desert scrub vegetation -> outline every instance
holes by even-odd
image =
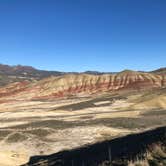
[[[64,129],[76,127],[81,126],[89,126],[104,125],[108,127],[117,127],[130,129],[134,129],[138,128],[140,129],[153,126],[154,124],[157,126],[161,126],[166,124],[166,116],[160,115],[158,116],[142,116],[138,118],[127,118],[123,117],[115,118],[109,118],[93,119],[89,120],[85,119],[84,121],[74,121],[70,122],[61,120],[53,120],[55,119],[48,120],[44,120],[31,122],[27,124],[23,124],[4,128],[7,130],[11,129],[28,130],[41,128],[41,129],[45,128],[52,129],[59,129],[63,130]],[[48,134],[47,133],[47,131],[42,130],[38,130],[36,135]],[[90,116],[94,115],[92,114],[86,114],[87,117]],[[32,135],[36,133],[32,131]]]
[[[28,130],[34,129],[37,128],[48,128],[59,129],[68,128],[70,127],[70,123],[64,121],[56,120],[40,120],[42,121],[37,121],[31,122],[27,124],[18,125],[10,127],[6,127],[12,129]]]
[[[17,132],[15,133],[14,133],[8,136],[9,137],[5,140],[9,143],[21,142],[26,140],[29,138],[27,136],[22,134],[22,133]]]
[[[57,107],[56,110],[63,110],[74,111],[78,111],[82,109],[94,107],[98,107],[107,106],[111,104],[114,103],[115,100],[127,99],[125,97],[119,96],[104,96],[106,97],[101,97],[93,99],[86,101],[84,101],[79,103],[71,104],[64,106]],[[96,106],[95,103],[97,102],[101,102],[103,101],[110,101],[110,103],[108,104],[109,103],[105,104],[101,104],[100,106]]]
[[[166,166],[166,148],[165,147],[161,145],[162,146],[155,146],[155,148],[153,150],[151,154],[151,156],[148,160],[149,166]]]
[[[145,112],[141,115],[146,116],[165,116],[166,114],[166,110],[162,109],[164,110],[154,110]]]
[[[41,137],[45,137],[51,133],[52,132],[48,130],[50,129],[39,129],[41,128],[38,129],[26,130],[21,133],[24,133],[31,134],[41,138]]]
[[[0,130],[0,140],[1,140],[8,136],[11,132],[10,130]]]
[[[166,149],[164,145],[153,145],[149,150],[147,154],[148,154],[146,158],[144,160],[140,160],[133,162],[129,162],[129,165],[127,166],[166,166]]]
[[[29,165],[37,165],[44,161],[49,163],[45,166],[49,165],[64,166],[103,166],[165,166],[166,158],[166,129],[163,125],[163,127],[158,128],[140,133],[132,134],[122,137],[115,138],[113,139],[95,143],[91,145],[84,146],[69,150],[65,150],[60,152],[48,155],[34,156],[30,159],[26,166]]]

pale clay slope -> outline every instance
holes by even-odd
[[[166,96],[159,96],[158,98],[149,100],[150,101],[145,101],[145,102],[134,105],[132,108],[137,109],[141,109],[146,108],[147,109],[152,108],[150,109],[159,108],[166,109]]]
[[[98,107],[85,108],[78,111],[59,110],[55,110],[56,107],[73,103],[78,103],[83,101],[87,101],[87,99],[74,99],[58,101],[47,102],[37,101],[17,101],[10,103],[6,103],[0,104],[0,128],[15,126],[19,124],[24,124],[29,123],[34,121],[47,120],[62,120],[68,122],[78,122],[82,121],[87,120],[89,114],[93,113],[92,119],[99,119],[101,120],[107,118],[124,118],[122,117],[134,118],[139,117],[148,107],[157,108],[165,108],[166,99],[166,95],[158,95],[157,98],[152,97],[148,97],[144,102],[132,103],[138,101],[142,95],[133,95],[129,97],[129,100],[117,100],[111,105],[109,101],[95,102]],[[30,156],[36,155],[40,155],[41,151],[45,154],[49,154],[57,152],[61,150],[68,149],[86,144],[95,142],[104,139],[108,136],[115,137],[117,136],[134,132],[140,132],[136,129],[132,129],[118,128],[102,126],[100,125],[88,126],[80,126],[72,127],[64,129],[55,129],[52,134],[50,134],[45,138],[52,140],[51,142],[43,142],[36,137],[29,137],[29,139],[24,142],[13,143],[9,143],[4,140],[0,140],[0,166],[17,166],[23,164],[27,162]],[[13,129],[13,133],[18,132],[22,132],[24,129]],[[134,110],[126,110],[123,108],[131,108],[133,106]],[[99,106],[106,103],[106,106]],[[27,130],[33,130],[31,127]]]
[[[24,164],[28,159],[28,157],[23,151],[19,152],[18,151],[16,152],[8,150],[4,151],[5,150],[1,151],[0,149],[0,165],[3,166],[20,166],[20,164]]]
[[[166,94],[162,93],[164,94],[159,95],[161,94],[150,94],[146,95],[145,100],[144,97],[140,96],[138,99],[138,101],[135,101],[137,102],[130,107],[130,108],[135,109],[153,109],[157,108],[166,109]],[[163,92],[165,90],[164,88]]]
[[[48,135],[48,139],[52,139],[54,142],[45,142],[44,144],[37,139],[31,138],[25,142],[13,143],[8,143],[4,140],[0,141],[1,150],[0,155],[1,166],[17,166],[27,162],[29,157],[35,155],[39,155],[41,150],[46,154],[54,153],[61,150],[75,147],[80,146],[84,144],[95,142],[102,139],[106,136],[115,136],[123,133],[124,134],[133,132],[130,130],[114,128],[99,125],[101,126],[95,125],[97,126],[85,126],[59,130],[50,135]],[[106,114],[104,108],[93,110],[93,108],[80,110],[80,111],[73,112],[61,110],[51,111],[45,111],[46,107],[49,103],[38,103],[41,111],[32,110],[18,111],[24,107],[25,107],[25,103],[19,103],[17,107],[13,102],[15,111],[13,110],[10,112],[1,112],[1,116],[0,119],[5,120],[11,120],[17,118],[28,118],[38,116],[40,117],[39,120],[51,119],[46,116],[54,116],[58,118],[55,118],[59,120],[72,121],[79,121],[81,116],[81,120],[85,120],[83,118],[85,115],[94,111],[94,118],[97,118],[111,117],[112,112],[116,112],[116,107],[121,104],[126,105],[124,101],[117,101],[118,103],[113,105],[111,110],[111,106],[105,107],[108,112]],[[1,127],[8,127],[14,126],[20,124],[25,124],[29,122],[25,120],[20,121],[16,121],[12,122],[2,121],[0,122]],[[119,113],[114,113],[113,117],[119,117]],[[29,107],[32,108],[32,103],[29,103]],[[13,130],[13,132],[21,132],[18,130]],[[43,112],[41,107],[44,107]],[[130,115],[127,113],[128,117]]]
[[[53,142],[44,145],[43,142],[36,150],[36,145],[35,147],[36,142],[33,140],[30,141],[25,143],[24,142],[11,145],[8,145],[1,143],[0,158],[0,165],[3,166],[18,166],[27,162],[30,156],[40,154],[41,149],[42,150],[46,150],[45,154],[49,154],[57,152],[64,149],[68,149],[80,146],[86,144],[96,142],[97,140],[101,140],[103,137],[103,135],[115,136],[118,134],[123,132],[124,135],[132,132],[129,130],[118,129],[105,127],[106,126],[96,126],[92,127],[79,127],[56,131],[58,132],[51,134],[53,135],[48,136],[48,139],[56,140],[57,141]]]

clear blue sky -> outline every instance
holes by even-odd
[[[0,0],[0,63],[14,65],[18,64],[35,66],[34,67],[41,69],[67,71],[83,71],[87,70],[110,71],[117,71],[125,69],[144,70],[151,70],[157,68],[166,66],[166,0]]]

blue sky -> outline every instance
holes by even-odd
[[[14,65],[19,64],[26,65],[30,65],[40,69],[67,71],[83,71],[87,70],[110,71],[119,71],[124,69],[143,70],[151,70],[166,66],[166,0],[0,0],[0,63]]]

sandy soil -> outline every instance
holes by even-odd
[[[27,162],[30,156],[37,155],[54,153],[58,151],[96,142],[101,140],[110,139],[131,133],[141,131],[136,127],[131,126],[129,129],[121,124],[121,119],[116,123],[118,124],[111,125],[114,119],[121,118],[139,118],[144,113],[144,109],[134,110],[126,110],[122,108],[129,108],[133,103],[129,100],[122,99],[113,101],[106,99],[101,101],[99,100],[92,102],[91,99],[84,98],[78,99],[63,100],[59,101],[13,101],[9,103],[4,103],[0,104],[0,166],[17,166]],[[73,103],[79,103],[89,101],[90,105],[88,108],[85,103],[85,108],[78,109],[76,110],[72,110]],[[64,109],[60,109],[59,106],[69,106]],[[113,120],[109,123],[109,119]]]

